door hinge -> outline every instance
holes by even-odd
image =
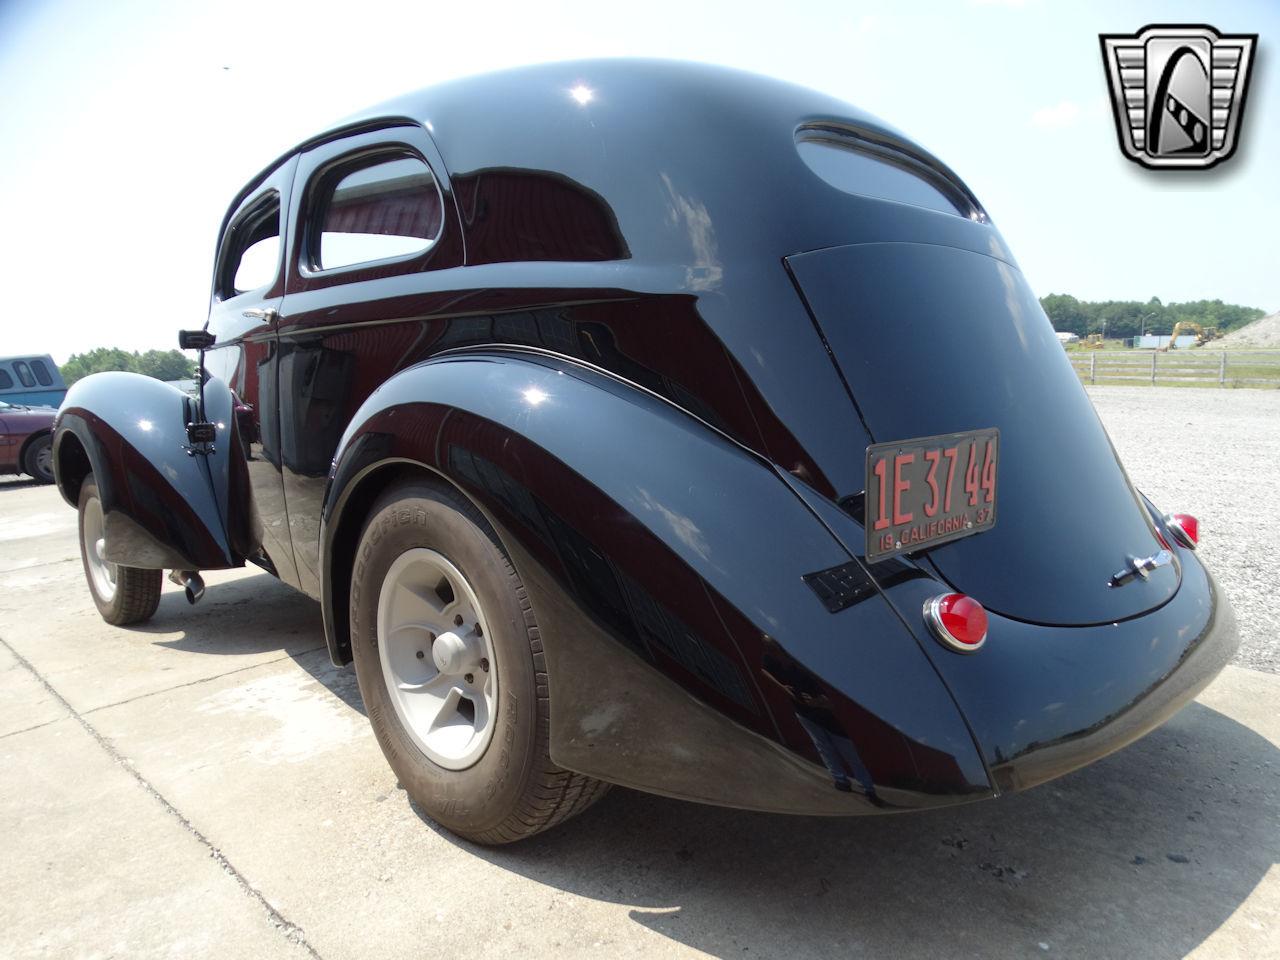
[[[197,454],[208,455],[216,452],[214,445],[216,438],[216,424],[205,421],[195,421],[186,423],[186,431],[188,444],[185,448],[188,455],[193,456]]]
[[[180,348],[184,350],[207,350],[216,343],[216,336],[208,330],[185,330],[179,331],[178,337]]]

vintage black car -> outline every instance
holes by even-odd
[[[843,102],[767,78],[694,64],[626,61],[555,64],[453,82],[377,107],[298,146],[249,183],[231,204],[219,238],[208,326],[182,337],[203,354],[202,400],[140,375],[102,374],[76,383],[61,410],[53,450],[61,495],[80,510],[83,558],[92,596],[109,623],[136,623],[155,612],[164,568],[200,595],[199,571],[255,564],[320,601],[333,662],[353,662],[376,736],[406,791],[445,827],[486,844],[525,838],[587,807],[610,782],[687,799],[756,810],[838,815],[914,809],[986,798],[1038,784],[1110,753],[1159,724],[1217,674],[1237,645],[1232,611],[1195,552],[1195,520],[1163,513],[1132,486],[1036,299],[981,204],[954,172],[902,134]]]

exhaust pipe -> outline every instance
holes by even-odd
[[[173,570],[169,575],[169,581],[184,587],[187,600],[192,605],[196,604],[203,597],[205,590],[205,584],[199,572],[191,571]]]

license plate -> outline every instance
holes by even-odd
[[[992,428],[975,431],[876,444],[867,448],[865,501],[866,561],[873,562],[900,554],[914,552],[988,530],[995,524],[998,486],[999,430]]]

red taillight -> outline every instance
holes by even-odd
[[[968,653],[976,651],[985,643],[988,626],[987,613],[980,603],[962,594],[952,593],[936,597],[926,602],[924,610],[925,620],[937,639],[953,650]]]
[[[1165,516],[1165,522],[1171,532],[1180,545],[1194,550],[1198,542],[1198,522],[1196,518],[1188,514],[1176,513]]]

